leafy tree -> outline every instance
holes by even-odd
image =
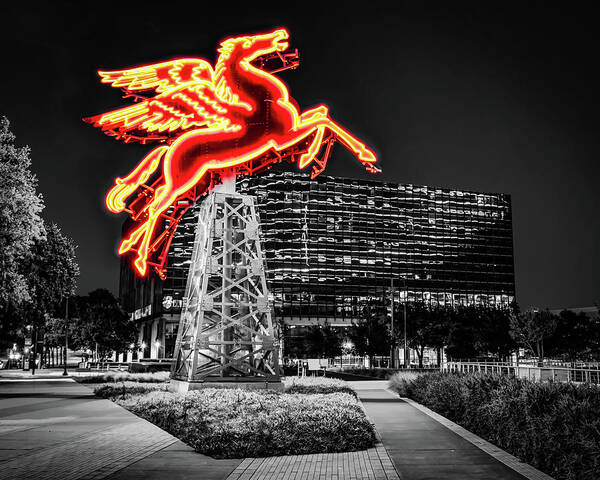
[[[44,327],[44,352],[47,363],[50,360],[54,367],[54,361],[51,361],[53,356],[65,346],[65,334],[67,335],[69,347],[73,346],[74,342],[73,340],[76,332],[76,327],[75,322],[72,318],[66,319],[62,316],[51,316],[46,319]],[[64,358],[57,355],[58,364],[62,364]],[[70,304],[74,306],[74,303],[71,299]],[[64,312],[57,313],[64,315]]]
[[[544,359],[544,340],[551,336],[556,329],[557,323],[556,316],[552,314],[549,310],[530,309],[522,313],[512,315],[510,323],[511,328],[510,334],[518,344],[532,351],[538,358],[541,365]]]
[[[44,207],[41,195],[36,193],[37,179],[30,169],[31,163],[29,147],[15,147],[15,137],[9,129],[10,124],[6,117],[0,117],[0,326],[0,337],[5,339],[14,334],[20,326],[22,316],[18,304],[31,298],[26,275],[23,269],[23,263],[30,255],[35,242],[43,240],[45,233],[40,214]]]
[[[596,343],[600,332],[600,326],[598,320],[582,312],[576,313],[570,310],[564,310],[558,315],[556,329],[553,334],[547,341],[546,350],[548,354],[558,356],[563,356],[572,362],[579,360],[586,360],[591,358]]]
[[[590,358],[595,361],[600,360],[600,305],[598,304],[596,305],[598,312],[594,315],[590,315],[590,320],[592,324],[592,337],[590,341]]]
[[[45,226],[46,237],[35,241],[32,249],[32,253],[26,262],[25,271],[27,275],[28,289],[31,295],[29,300],[22,302],[20,307],[23,314],[22,318],[26,318],[28,324],[33,326],[34,348],[35,357],[40,353],[37,348],[37,341],[42,339],[42,333],[45,326],[49,328],[56,327],[56,323],[50,322],[46,325],[50,318],[64,316],[64,311],[59,311],[64,298],[74,294],[79,270],[75,254],[75,245],[71,239],[63,235],[56,223]],[[51,332],[58,335],[62,334],[64,339],[65,329],[60,332]]]
[[[77,318],[74,322],[75,326],[73,338],[74,345],[78,348],[97,351],[100,359],[105,359],[112,353],[126,350],[130,344],[136,341],[138,333],[137,328],[122,308],[117,299],[107,289],[98,289],[91,292],[86,297],[77,297]]]
[[[476,325],[475,342],[475,347],[479,355],[493,354],[500,362],[516,349],[516,342],[510,334],[510,323],[512,314],[512,310],[508,308],[475,307],[478,312],[478,324]]]
[[[354,349],[358,355],[367,356],[369,359],[369,365],[372,366],[372,357],[376,355],[388,355],[391,347],[389,321],[386,314],[386,309],[384,305],[379,302],[372,302],[363,307],[361,321],[352,325],[348,332],[348,337],[354,345]]]
[[[456,359],[466,359],[476,357],[479,353],[476,347],[477,331],[477,325],[479,321],[479,316],[474,308],[466,306],[458,306],[454,308],[448,307],[448,341],[446,350],[448,357]]]
[[[342,336],[339,331],[327,324],[322,326],[320,325],[311,326],[304,338],[301,355],[311,358],[332,358],[338,356],[342,353]]]
[[[37,179],[34,174],[30,171],[31,163],[29,147],[18,147],[14,145],[15,137],[9,129],[10,123],[6,117],[1,117],[0,122],[0,251],[1,276],[0,301],[4,304],[10,300],[18,302],[29,298],[26,281],[19,267],[19,262],[27,256],[35,241],[43,239],[45,234],[40,214],[44,207],[42,197],[36,193]]]
[[[448,325],[448,334],[447,353],[451,358],[461,359],[494,356],[499,360],[509,355],[516,348],[516,343],[510,334],[510,322],[514,308],[500,308],[476,305],[470,305],[445,308]]]
[[[406,304],[407,328],[407,342],[408,346],[416,351],[419,362],[419,368],[423,367],[424,348],[435,348],[439,350],[447,344],[449,332],[449,313],[447,309],[436,305],[432,305],[422,302],[412,302]],[[394,328],[396,333],[395,337],[398,338],[401,344],[404,342],[404,329],[403,320],[395,323]],[[403,319],[403,311],[404,305],[397,311],[395,311],[395,318]]]
[[[28,312],[29,319],[36,325],[41,325],[48,314],[53,314],[60,317],[62,312],[58,311],[64,303],[63,299],[74,294],[79,271],[75,253],[76,246],[70,238],[64,235],[56,224],[50,224],[46,226],[46,237],[35,242],[32,253],[27,264],[27,270],[28,288],[32,295],[30,300],[25,303],[25,307]]]

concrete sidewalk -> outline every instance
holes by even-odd
[[[523,480],[525,477],[497,460],[479,448],[447,428],[437,421],[385,389],[387,382],[365,382],[361,385],[353,385],[356,389],[368,415],[376,427],[382,441],[398,472],[403,480],[424,480],[429,479],[460,480]]]
[[[49,374],[32,379],[22,375],[0,376],[0,479],[34,479],[39,480],[59,478],[65,480],[110,478],[115,479],[192,479],[223,480],[240,464],[242,460],[218,460],[199,454],[166,432],[109,401],[95,397],[90,389],[67,378],[60,378]]]

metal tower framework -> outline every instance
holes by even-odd
[[[231,182],[216,188],[203,202],[198,218],[192,260],[189,271],[184,302],[175,349],[176,360],[171,373],[172,379],[189,383],[186,388],[192,388],[192,384],[215,382],[229,383],[280,382],[278,333],[272,321],[270,300],[266,280],[264,262],[260,241],[259,224],[253,197],[226,191]]]

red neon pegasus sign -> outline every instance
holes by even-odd
[[[166,231],[157,235],[157,222],[165,218],[171,219],[170,235],[182,213],[176,218],[171,211],[191,191],[206,193],[214,183],[207,179],[217,171],[222,177],[233,174],[251,174],[283,159],[297,161],[300,169],[316,161],[320,168],[313,167],[313,176],[324,168],[333,141],[339,142],[349,149],[370,172],[377,172],[375,154],[360,141],[330,118],[327,107],[322,105],[300,113],[296,103],[289,95],[286,85],[265,66],[267,60],[276,56],[286,65],[286,55],[292,59],[292,64],[279,69],[294,68],[296,56],[286,54],[288,33],[284,28],[269,33],[224,39],[218,50],[219,55],[215,68],[203,59],[185,58],[119,71],[98,71],[103,83],[124,89],[126,97],[133,97],[135,101],[132,105],[86,119],[106,133],[126,142],[161,142],[126,177],[117,179],[105,199],[106,207],[113,213],[128,211],[138,223],[120,245],[119,254],[136,251],[135,266],[140,275],[145,275],[149,262],[163,277],[170,236],[157,264],[149,261],[161,242],[165,243]],[[124,201],[144,186],[142,208],[128,208]],[[146,184],[160,165],[160,176],[149,188]],[[316,157],[324,144],[327,148],[324,159]],[[259,162],[260,168],[249,167]]]

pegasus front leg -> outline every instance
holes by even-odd
[[[315,158],[321,147],[323,139],[324,133],[324,127],[317,127],[317,131],[313,140],[306,153],[304,153],[300,156],[299,163],[299,168],[302,169],[311,163]]]
[[[300,115],[297,127],[298,133],[304,129],[317,128],[322,129],[326,128],[335,133],[338,140],[347,148],[352,151],[367,170],[373,173],[381,172],[379,168],[375,167],[376,157],[374,153],[360,141],[339,125],[329,118],[327,107],[323,106],[318,107],[307,111]],[[315,142],[314,140],[310,148],[314,148]],[[307,163],[307,156],[305,160],[305,166]]]
[[[360,162],[366,167],[368,171],[375,173],[382,171],[373,165],[377,159],[374,153],[364,144],[328,117],[326,124],[327,128],[336,134],[341,143],[343,144],[356,155]]]

